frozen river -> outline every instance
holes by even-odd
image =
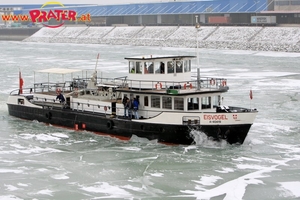
[[[300,101],[300,54],[294,53],[200,49],[201,76],[210,76],[227,77],[230,89],[224,99],[224,104],[257,108],[259,112],[257,118],[248,135],[244,144],[240,146],[233,146],[222,143],[216,143],[201,137],[195,146],[167,146],[135,137],[127,142],[82,131],[78,131],[50,126],[34,121],[27,121],[8,116],[6,101],[10,91],[18,87],[18,73],[21,68],[25,88],[33,83],[33,71],[52,67],[67,68],[94,69],[97,55],[100,52],[98,68],[105,75],[113,77],[123,75],[128,71],[124,57],[139,55],[164,54],[195,55],[195,48],[170,48],[121,46],[83,44],[8,42],[1,41],[0,46],[0,114],[1,140],[0,151],[0,199],[10,200],[15,199],[130,199],[200,199],[223,200],[282,199],[293,199],[300,198],[300,129],[299,125]],[[253,89],[253,98],[250,102],[249,89]]]

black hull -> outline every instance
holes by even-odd
[[[128,119],[118,118],[112,118],[107,115],[97,113],[85,112],[67,109],[62,109],[52,108],[54,109],[44,108],[45,109],[28,107],[20,105],[16,105],[8,104],[8,110],[10,115],[20,118],[30,120],[37,120],[40,122],[49,123],[55,125],[77,129],[91,131],[97,133],[106,134],[123,139],[130,139],[132,135],[134,135],[152,140],[157,140],[162,143],[191,145],[195,143],[192,135],[190,134],[191,130],[195,129],[200,131],[215,140],[225,140],[231,144],[237,143],[242,144],[244,141],[251,126],[251,124],[237,125],[205,125],[196,126],[178,125],[156,124],[143,123],[141,118],[138,123]]]

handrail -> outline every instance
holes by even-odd
[[[113,114],[112,110],[116,110],[120,113],[118,115],[116,112],[116,116],[123,116],[123,109],[124,109],[123,105],[114,107],[110,105],[104,104],[83,103],[83,102],[72,101],[69,106],[71,107],[69,108],[78,112],[88,112],[105,114],[109,115]],[[45,107],[59,107],[61,108],[65,106],[68,106],[68,104],[63,104],[59,102],[59,100],[42,97],[33,97],[32,101],[31,103]],[[149,116],[149,113],[155,113],[151,115],[151,118],[156,116],[166,111],[160,111],[144,109],[140,109],[140,112],[142,112]],[[122,112],[120,112],[121,108]],[[87,108],[92,108],[90,109]]]

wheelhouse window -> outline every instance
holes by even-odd
[[[167,73],[174,73],[174,68],[173,61],[168,61],[167,64]]]
[[[135,66],[133,61],[130,61],[129,64],[129,73],[135,73]]]
[[[201,108],[204,109],[210,109],[211,107],[211,97],[202,97],[201,100],[202,105]]]
[[[148,73],[153,74],[154,72],[154,62],[146,62],[145,64],[147,68]]]
[[[136,62],[136,72],[137,74],[141,74],[142,72],[142,63],[140,62]]]
[[[144,106],[149,106],[149,100],[148,96],[145,96],[144,99]]]
[[[155,65],[155,74],[164,74],[165,70],[165,66],[164,62],[156,62]]]
[[[199,110],[199,98],[188,98],[187,100],[188,110]]]
[[[174,110],[184,110],[184,99],[183,98],[175,97],[174,98]]]
[[[183,71],[183,61],[176,61],[176,73],[182,73]]]
[[[190,72],[191,70],[191,60],[184,60],[184,72]]]
[[[162,104],[163,102],[162,107],[165,109],[172,109],[172,97],[162,97]]]
[[[160,96],[151,96],[151,107],[156,108],[160,108]]]

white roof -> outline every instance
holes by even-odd
[[[195,58],[195,56],[189,56],[173,55],[142,55],[144,56],[139,56],[127,57],[124,59],[131,60],[152,60],[156,59],[161,60],[172,60],[178,58],[178,59],[187,58]]]
[[[74,69],[58,68],[51,68],[49,69],[37,70],[34,72],[47,73],[62,74],[68,74],[76,72],[79,72],[83,70],[78,69]]]

